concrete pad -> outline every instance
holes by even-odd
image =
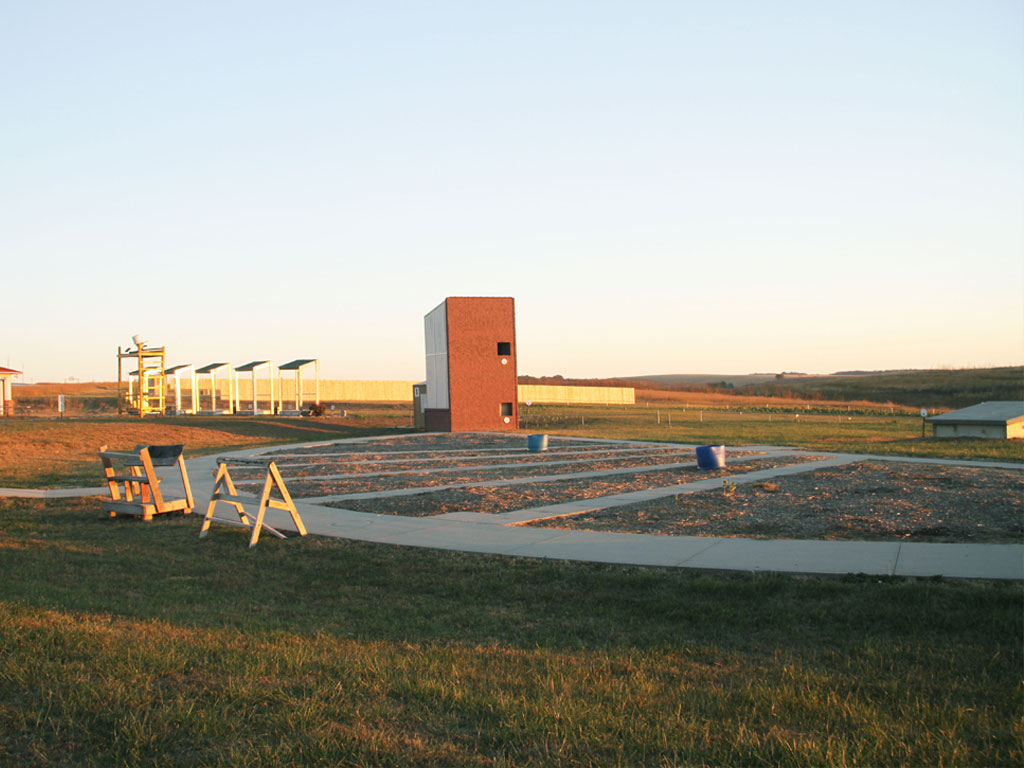
[[[561,531],[560,535],[523,546],[511,553],[517,556],[656,566],[674,566],[697,555],[714,543],[713,539],[701,537],[678,537],[651,535],[593,532]]]
[[[420,539],[429,530],[436,527],[436,523],[420,518],[404,518],[393,516],[380,516],[373,519],[369,525],[360,528],[351,536],[343,535],[340,530],[332,531],[325,531],[322,535],[344,538],[351,538],[369,542],[386,543],[397,543],[407,538],[411,541]]]
[[[906,543],[902,544],[894,575],[926,577],[940,575],[951,578],[981,578],[1019,580],[1024,579],[1024,545],[1007,544]]]
[[[486,525],[507,526],[510,522],[507,518],[506,514],[495,514],[480,512],[475,512],[463,511],[459,512],[446,513],[434,516],[436,519],[448,522],[458,522],[471,524]]]
[[[900,542],[864,542],[809,540],[775,540],[732,538],[708,538],[715,544],[692,557],[677,564],[689,568],[800,573],[832,575],[854,573],[863,573],[888,576],[892,574],[898,558]]]
[[[380,543],[470,552],[508,555],[513,554],[519,555],[522,548],[556,537],[560,532],[547,529],[530,529],[499,527],[494,526],[442,524],[429,529],[392,535],[376,539]]]

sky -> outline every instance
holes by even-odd
[[[114,380],[117,349],[136,335],[167,350],[167,364],[320,358],[323,378],[419,380],[424,376],[423,316],[447,296],[512,296],[516,299],[519,373],[573,377],[1020,365],[1024,357],[1024,5],[1019,0],[761,0],[369,2],[107,2],[0,2],[0,365],[24,371],[24,381]]]

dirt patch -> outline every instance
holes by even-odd
[[[335,507],[375,513],[411,516],[426,516],[463,511],[480,512],[493,514],[584,499],[591,499],[634,491],[671,486],[703,479],[719,477],[726,478],[730,475],[805,461],[809,457],[788,457],[784,459],[763,459],[731,463],[726,469],[710,471],[700,470],[693,466],[669,470],[580,479],[498,486],[481,486],[447,490],[409,496],[398,496],[372,499],[340,500],[326,505]]]
[[[1024,543],[1024,475],[1023,471],[880,462],[868,462],[784,477],[771,481],[708,492],[679,495],[652,502],[627,505],[575,516],[531,523],[537,527],[674,535],[732,536],[770,538],[998,543]]]
[[[304,477],[284,471],[284,476],[291,493],[304,497],[340,494],[374,492],[414,487],[427,487],[478,482],[496,479],[571,474],[686,463],[692,461],[692,451],[662,455],[631,455],[585,461],[573,461],[567,457],[564,463],[545,460],[516,463],[499,460],[493,464],[469,465],[463,462],[440,460],[434,465],[423,466],[382,465],[371,471],[353,472],[347,466],[321,467],[322,477]],[[258,476],[247,473],[235,482],[241,484],[263,481],[254,479]],[[350,477],[331,477],[335,472],[341,475],[356,474]]]
[[[266,454],[268,458],[278,458],[315,457],[324,454],[343,454],[347,455],[370,454],[384,454],[396,452],[465,451],[476,449],[505,449],[512,450],[526,448],[526,434],[496,433],[487,434],[429,433],[407,437],[384,438],[362,443],[344,443],[289,450],[281,450]],[[558,447],[562,448],[571,444],[574,449],[589,446],[608,448],[607,444],[585,442],[559,441]]]

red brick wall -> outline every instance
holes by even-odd
[[[517,369],[514,300],[509,298],[450,297],[447,301],[448,353],[451,431],[500,430],[515,430],[518,425]],[[501,403],[511,403],[509,422],[505,422],[501,413]],[[498,355],[498,342],[509,342],[511,351],[506,355]]]

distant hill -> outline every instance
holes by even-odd
[[[849,371],[826,375],[815,375],[790,373],[737,376],[705,374],[681,374],[622,378],[639,386],[643,381],[674,389],[713,387],[733,390],[737,394],[849,401],[866,401],[922,407],[959,408],[987,400],[1024,400],[1024,365],[1013,367],[927,370]]]
[[[743,395],[804,399],[890,403],[915,407],[954,409],[990,400],[1024,400],[1024,366],[1012,367],[923,370],[912,369],[884,371],[848,371],[825,375],[784,372],[780,374],[762,373],[743,375],[699,374],[665,374],[619,377],[607,379],[563,379],[559,377],[520,377],[521,383],[559,383],[581,385],[626,386],[677,391],[717,391]]]
[[[635,383],[647,383],[671,387],[682,385],[704,386],[715,385],[725,382],[736,388],[771,381],[775,379],[776,374],[757,373],[742,375],[705,374],[663,374],[655,375],[618,377],[618,380]]]
[[[819,397],[832,400],[866,400],[924,407],[960,408],[983,401],[1000,400],[1024,400],[1024,366],[1013,367],[893,371],[889,372],[855,372],[825,376],[782,378],[743,387],[743,392],[774,396]]]

